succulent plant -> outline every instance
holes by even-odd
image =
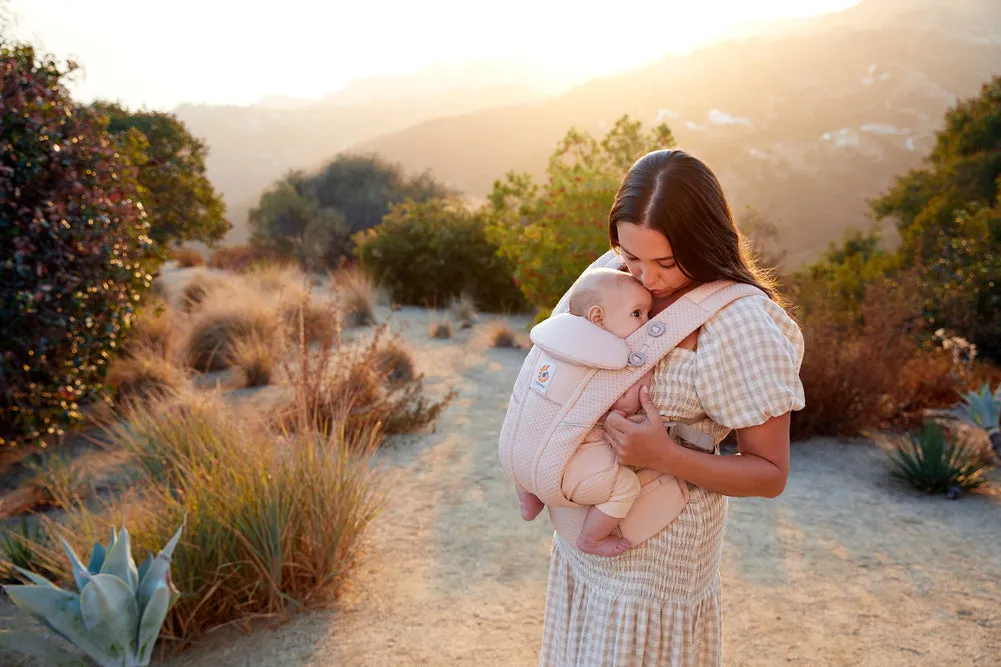
[[[982,429],[988,434],[993,449],[997,454],[1001,455],[1001,412],[1001,383],[992,394],[989,384],[983,383],[977,392],[972,391],[962,396],[964,402],[959,406],[961,415],[965,420]]]
[[[128,531],[123,527],[119,533],[112,528],[111,541],[107,548],[98,543],[94,546],[88,564],[84,565],[70,545],[63,541],[79,593],[63,590],[39,575],[17,567],[19,572],[35,585],[13,585],[5,587],[7,594],[16,605],[71,643],[102,667],[134,667],[148,665],[163,622],[178,594],[170,581],[170,560],[181,534],[183,524],[155,558],[151,553],[138,569],[131,555]],[[72,653],[40,636],[24,632],[0,631],[0,646],[43,659],[46,665],[80,665],[84,663]]]

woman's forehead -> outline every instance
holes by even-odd
[[[620,247],[636,258],[644,260],[665,260],[673,258],[673,251],[668,240],[661,232],[642,225],[622,222],[617,224],[618,239]]]

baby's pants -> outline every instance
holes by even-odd
[[[632,504],[640,492],[641,486],[636,473],[630,468],[619,464],[616,456],[604,432],[596,428],[596,433],[587,437],[571,458],[564,473],[562,489],[567,498],[581,505],[593,505],[608,516],[622,518],[626,516]]]

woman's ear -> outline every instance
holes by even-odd
[[[599,305],[594,305],[589,309],[587,317],[588,321],[600,327],[604,327],[604,314],[602,309]]]

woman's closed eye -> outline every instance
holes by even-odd
[[[676,262],[672,261],[668,261],[666,262],[658,262],[658,264],[661,268],[668,269],[672,269],[676,267]],[[628,262],[636,262],[641,261],[627,254],[624,254],[623,257]]]

